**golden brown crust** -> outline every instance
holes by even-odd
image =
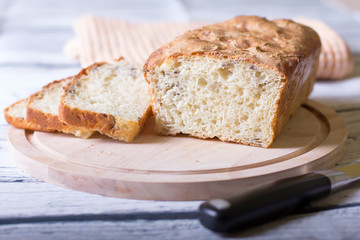
[[[306,100],[310,94],[313,88],[313,86],[316,80],[316,74],[319,61],[320,48],[316,48],[313,53],[309,55],[306,59],[299,63],[290,77],[286,81],[281,93],[276,114],[273,120],[272,125],[274,130],[273,141],[280,132],[289,119]],[[269,145],[263,147],[269,147]]]
[[[58,116],[49,113],[45,113],[37,109],[35,109],[31,107],[31,103],[42,94],[42,92],[49,88],[53,85],[59,83],[62,81],[70,80],[68,79],[56,80],[42,87],[42,90],[39,91],[35,93],[30,96],[29,101],[27,108],[27,120],[31,122],[35,123],[43,127],[44,128],[54,131],[62,131],[63,127],[67,125],[59,121]]]
[[[72,108],[64,104],[64,95],[63,95],[60,102],[59,107],[59,119],[64,122],[73,126],[96,130],[102,133],[107,132],[112,128],[113,128],[115,124],[115,118],[111,115],[96,113],[94,112],[81,110],[76,108]],[[75,82],[79,80],[82,76],[87,75],[91,71],[96,68],[105,64],[105,62],[99,62],[91,65],[86,68],[83,68],[78,74],[73,77],[73,80],[68,83],[64,88],[65,93],[72,90],[75,86],[74,87]]]
[[[87,74],[94,69],[107,63],[104,62],[100,63],[95,63],[83,69],[80,73],[75,76],[73,80],[66,85],[64,89],[65,94],[62,96],[61,101],[59,107],[59,118],[63,121],[73,126],[87,129],[96,130],[103,134],[104,134],[113,138],[123,140],[127,142],[131,142],[139,133],[151,113],[151,106],[147,109],[143,116],[138,119],[138,122],[134,121],[130,121],[117,118],[110,114],[99,113],[80,109],[71,107],[66,104],[64,99],[66,92],[72,91],[75,87],[75,83],[85,75],[89,75]],[[124,58],[120,58],[115,61],[120,61]]]
[[[70,79],[68,78],[60,80],[56,80],[42,87],[42,90],[39,91],[31,95],[27,106],[27,121],[32,122],[41,126],[46,129],[50,130],[51,131],[62,131],[63,128],[66,128],[67,125],[61,122],[58,118],[58,116],[49,113],[45,113],[37,109],[35,109],[31,107],[31,103],[42,94],[42,91],[44,91],[49,88],[53,85],[61,82],[62,81],[66,81]]]
[[[61,131],[62,125],[63,125],[58,119],[58,117],[48,113],[44,113],[36,109],[30,108],[28,108],[27,113],[27,121],[37,124],[51,131]]]
[[[59,115],[60,119],[67,123],[76,127],[88,129],[96,130],[103,134],[107,135],[113,138],[123,140],[127,142],[131,142],[139,133],[143,127],[146,121],[151,114],[151,108],[149,107],[143,116],[139,120],[139,122],[116,119],[113,115],[94,112],[71,107],[61,102],[59,109]]]
[[[195,30],[189,31],[183,35],[178,37],[173,41],[167,44],[153,53],[146,62],[144,66],[144,72],[146,80],[149,81],[146,73],[157,66],[161,65],[164,61],[181,56],[188,57],[199,55],[209,57],[228,59],[232,59],[236,61],[244,61],[250,63],[254,63],[274,70],[289,78],[299,62],[312,53],[314,49],[320,48],[320,42],[318,34],[310,28],[294,22],[290,20],[280,19],[269,21],[264,18],[253,16],[239,16],[230,20],[220,23],[203,27]]]
[[[280,19],[271,21],[255,16],[239,16],[225,22],[204,27],[188,32],[154,52],[145,63],[144,68],[144,77],[149,84],[151,80],[147,73],[153,71],[159,66],[180,57],[184,59],[193,57],[193,56],[206,58],[231,59],[234,63],[239,62],[243,62],[255,65],[259,69],[269,69],[280,75],[285,84],[281,92],[279,101],[276,104],[278,107],[276,115],[271,124],[273,129],[272,140],[278,135],[284,125],[301,104],[304,103],[311,91],[316,78],[316,73],[321,45],[319,37],[315,31],[308,27],[289,20]],[[152,101],[153,90],[149,89]],[[271,143],[267,145],[265,143],[262,147],[269,147]],[[252,145],[254,144],[241,142],[244,144]]]
[[[40,126],[44,129],[46,129],[49,131],[56,131],[75,134],[75,135],[80,137],[87,138],[93,133],[86,129],[77,129],[70,125],[65,123],[59,119],[59,116],[50,113],[46,113],[39,110],[31,107],[31,103],[36,99],[43,94],[43,92],[50,88],[55,84],[65,81],[69,81],[74,78],[73,76],[60,80],[56,80],[44,86],[43,86],[42,90],[35,93],[30,96],[28,105],[27,106],[27,114],[26,118],[28,122],[31,122]]]
[[[86,75],[91,71],[96,68],[108,63],[104,62],[97,62],[95,63],[94,63],[85,68],[82,69],[79,73],[72,77],[74,79],[70,82],[74,82],[78,80],[84,75]],[[120,58],[113,60],[116,62],[118,62],[125,59],[123,57],[119,57]]]
[[[73,126],[96,130],[102,133],[110,132],[110,131],[115,125],[115,118],[111,115],[107,114],[103,114],[94,112],[81,110],[77,108],[72,108],[66,105],[61,101],[59,108],[59,118],[65,122]]]
[[[25,118],[20,117],[12,116],[9,114],[9,110],[16,105],[21,103],[22,102],[27,102],[30,100],[27,98],[22,100],[21,100],[14,103],[5,109],[4,112],[5,120],[10,124],[18,128],[31,130],[36,131],[52,132],[53,130],[48,129],[41,126],[35,123],[27,121]]]

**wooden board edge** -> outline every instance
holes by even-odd
[[[73,169],[64,168],[59,164],[49,164],[48,157],[35,148],[28,142],[26,148],[19,150],[16,146],[16,142],[26,139],[26,131],[10,127],[9,132],[9,141],[13,158],[20,168],[29,174],[44,181],[60,186],[70,188],[75,190],[107,196],[133,199],[154,200],[168,200],[172,201],[193,200],[203,200],[214,197],[228,196],[235,192],[246,191],[260,183],[269,182],[319,169],[325,165],[332,168],[336,163],[344,155],[347,132],[342,126],[346,126],[342,118],[333,110],[326,106],[313,101],[308,101],[307,104],[318,111],[325,116],[329,115],[333,115],[332,120],[328,123],[339,135],[341,142],[337,146],[331,145],[338,138],[332,135],[328,137],[322,145],[330,144],[330,148],[325,146],[326,150],[331,153],[327,156],[321,156],[309,166],[304,167],[303,165],[295,166],[290,171],[285,171],[274,178],[274,174],[268,174],[245,179],[238,178],[224,179],[219,179],[215,178],[211,181],[198,181],[182,182],[172,181],[156,181],[151,181],[151,177],[146,183],[142,180],[136,181],[127,181],[120,179],[111,179],[100,177],[95,178],[82,172],[72,171]],[[110,190],[105,190],[104,186],[110,186]],[[185,188],[183,184],[189,185]],[[37,153],[39,156],[34,159]],[[91,187],[86,187],[90,183]],[[164,193],[163,189],[168,189]]]

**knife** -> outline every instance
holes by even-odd
[[[218,198],[209,200],[200,205],[199,210],[199,217],[200,223],[210,230],[217,232],[229,232],[235,230],[243,230],[252,226],[261,224],[286,215],[298,209],[313,200],[327,195],[340,189],[347,184],[360,179],[360,163],[351,163],[353,164],[342,165],[330,170],[322,170],[294,177],[281,180],[270,187],[258,189],[244,194],[235,195],[227,198]]]

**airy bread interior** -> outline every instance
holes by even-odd
[[[30,101],[27,107],[27,120],[33,122],[50,130],[56,130],[61,132],[74,134],[76,136],[84,138],[89,138],[93,134],[93,130],[81,129],[77,128],[66,124],[59,120],[59,105],[64,86],[68,83],[73,79],[72,77],[58,81],[55,81],[43,87],[42,90],[34,94],[30,97]]]
[[[30,103],[29,106],[31,108],[36,109],[44,113],[46,113],[58,116],[59,113],[58,108],[63,89],[63,88],[66,84],[72,80],[72,78],[68,78],[60,81],[56,81],[49,84],[42,89],[37,95],[32,98]]]
[[[36,131],[40,131],[51,132],[52,130],[43,127],[35,123],[26,120],[27,112],[27,107],[29,100],[29,98],[25,98],[27,99],[24,99],[14,103],[5,109],[4,113],[6,121],[10,124],[18,128],[27,129]]]
[[[105,64],[94,69],[87,74],[78,79],[75,84],[74,91],[68,91],[64,99],[70,107],[75,107],[80,109],[114,115],[127,120],[136,121],[140,118],[149,106],[149,98],[146,81],[143,79],[141,69],[132,65],[125,61],[121,61],[113,64]]]
[[[20,101],[19,101],[8,108],[8,111],[5,112],[10,116],[14,118],[25,119],[26,119],[26,115],[27,111],[26,112],[28,101],[28,99],[24,99]]]
[[[153,107],[156,115],[157,131],[163,134],[174,134],[183,133],[205,138],[210,137],[216,137],[222,140],[239,142],[253,145],[266,146],[270,145],[275,136],[274,130],[272,126],[274,121],[281,90],[284,86],[284,80],[281,75],[269,69],[244,62],[201,57],[183,58],[179,57],[174,60],[168,60],[153,71],[149,73]]]
[[[85,69],[70,83],[65,88],[65,92],[62,97],[60,118],[67,123],[78,126],[96,130],[111,137],[129,142],[139,133],[144,123],[151,113],[150,100],[147,84],[143,77],[143,74],[140,67],[122,59],[113,63],[108,63],[96,64]]]

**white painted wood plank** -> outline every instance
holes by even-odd
[[[301,15],[307,17],[320,19],[330,23],[340,22],[349,20],[354,21],[354,17],[348,14],[344,11],[340,11],[325,3],[327,2],[315,1],[242,1],[240,2],[235,0],[215,1],[197,0],[199,1],[184,0],[185,5],[189,11],[192,19],[203,20],[212,20],[221,21],[229,18],[229,16],[240,15],[257,15],[272,18],[292,18]]]
[[[0,221],[6,219],[14,217],[58,216],[63,216],[75,214],[124,214],[126,213],[139,214],[149,213],[156,214],[167,212],[196,212],[200,203],[199,201],[178,202],[150,201],[122,199],[112,198],[79,192],[50,185],[46,183],[25,181],[21,182],[1,183],[0,195],[0,209],[1,207]]]
[[[356,55],[354,59],[355,63],[354,72],[346,79],[339,81],[317,81],[311,94],[309,98],[316,100],[333,108],[338,111],[342,110],[358,108],[360,107],[360,56]],[[360,35],[359,37],[356,39],[360,39]]]
[[[357,110],[340,112],[340,116],[342,116],[346,123],[348,128],[348,137],[347,141],[346,150],[344,156],[340,162],[340,164],[344,164],[353,162],[358,161],[360,161],[360,106],[359,104]]]
[[[302,214],[290,216],[261,226],[234,233],[227,235],[216,234],[206,229],[199,223],[197,219],[161,220],[152,220],[132,219],[128,220],[114,217],[96,221],[68,221],[18,224],[0,225],[0,239],[98,239],[170,239],[174,240],[187,239],[250,239],[263,240],[274,239],[279,240],[286,239],[324,239],[328,240],[337,239],[358,239],[358,216],[360,213],[360,207],[353,207],[353,208],[329,210],[318,213]]]
[[[27,97],[31,94],[41,89],[41,87],[52,81],[76,74],[81,70],[80,65],[55,65],[29,64],[24,67],[19,66],[5,67],[0,67],[0,83],[5,87],[0,89],[0,109],[2,110],[14,102]],[[0,114],[0,124],[6,124],[3,114]]]
[[[59,64],[77,64],[77,62],[64,55],[62,50],[67,40],[73,37],[73,33],[70,26],[66,31],[46,31],[14,32],[7,33],[5,29],[4,35],[0,39],[0,49],[2,54],[0,56],[0,66],[5,65],[28,63]]]
[[[5,179],[6,183],[0,177],[0,209],[1,207],[0,221],[15,217],[17,218],[47,216],[64,216],[76,214],[132,214],[136,215],[149,214],[159,215],[169,212],[180,212],[195,213],[201,203],[200,201],[175,202],[161,201],[149,201],[111,198],[80,192],[62,188],[38,181],[30,177],[26,177],[12,176],[5,171],[0,172],[10,176]],[[360,190],[359,192],[360,182],[355,182],[343,190],[327,197],[312,203],[306,207],[307,210],[318,211],[335,208],[354,206],[360,206]]]
[[[9,0],[4,0],[0,1],[0,31],[1,33],[1,28],[4,22],[5,18],[6,17],[4,17],[7,10],[11,3]]]
[[[320,99],[323,98],[332,98],[336,99],[340,97],[350,97],[348,98],[360,96],[360,86],[359,79],[360,81],[360,76],[355,76],[357,77],[349,78],[339,81],[317,81],[314,87],[313,91],[310,96],[310,98]],[[356,68],[360,68],[360,65],[356,64]]]
[[[56,1],[32,0],[30,4],[28,0],[17,0],[12,6],[8,14],[9,23],[7,23],[7,28],[26,26],[32,28],[32,26],[44,26],[51,27],[64,26],[62,24],[71,25],[76,18],[86,14],[94,14],[102,16],[116,17],[120,17],[126,20],[138,21],[153,20],[173,20],[182,21],[187,20],[187,15],[185,11],[183,11],[181,2],[178,0],[163,0],[147,1],[135,0],[129,1],[125,0],[115,1],[97,1],[93,0],[89,1],[84,0],[74,1]],[[31,20],[27,22],[21,21],[25,19]],[[34,16],[34,18],[29,18],[29,16]]]

